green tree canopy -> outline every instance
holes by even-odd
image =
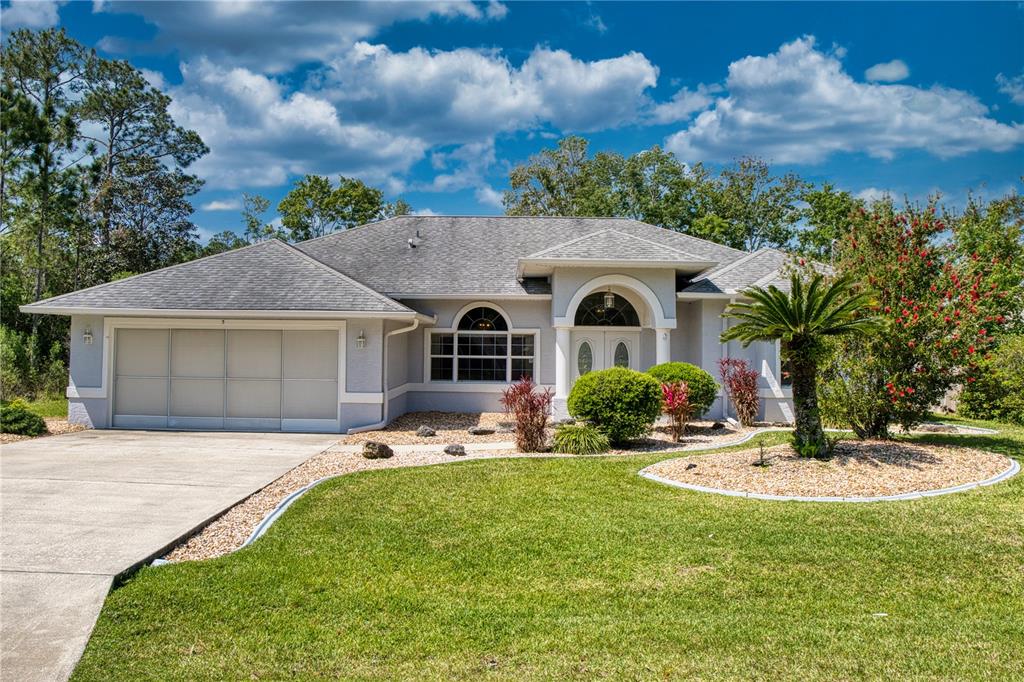
[[[293,188],[277,206],[290,241],[301,241],[326,235],[335,231],[398,215],[407,214],[411,209],[402,199],[392,203],[385,202],[383,192],[367,185],[358,179],[340,176],[338,186],[334,187],[326,176],[307,175],[295,183]]]

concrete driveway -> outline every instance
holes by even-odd
[[[0,675],[5,680],[65,680],[80,657],[115,576],[163,553],[184,535],[336,441],[336,436],[317,434],[108,431],[87,431],[3,445],[0,451]]]

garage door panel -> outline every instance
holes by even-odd
[[[228,411],[226,416],[230,418],[279,418],[281,411],[281,382],[277,380],[248,380],[228,379]]]
[[[279,378],[281,374],[282,348],[282,332],[278,330],[229,330],[227,334],[227,345],[228,353],[227,374],[228,378]]]
[[[167,377],[168,372],[168,361],[167,357],[169,336],[167,330],[138,329],[120,329],[117,333],[117,346],[115,370],[117,376]]]
[[[284,332],[283,367],[283,377],[287,379],[336,379],[338,375],[338,332],[334,330],[296,331],[289,330]]]
[[[167,399],[168,379],[162,378],[118,377],[115,383],[115,403],[114,412],[118,415],[147,415],[163,417],[167,415]]]
[[[171,331],[171,376],[182,377],[203,377],[218,378],[224,376],[224,332],[220,330],[200,330],[179,329]]]
[[[282,418],[289,419],[336,419],[338,407],[338,385],[336,381],[288,380],[283,382],[282,395]]]
[[[192,417],[222,417],[224,408],[224,384],[223,379],[189,379],[171,378],[171,416]]]

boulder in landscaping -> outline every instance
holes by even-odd
[[[394,456],[394,451],[388,445],[378,442],[368,441],[363,444],[362,453],[365,458],[370,459],[385,459]]]
[[[466,455],[466,451],[464,446],[460,444],[449,444],[444,448],[444,452],[449,455],[454,456],[462,456]]]
[[[425,425],[421,425],[416,432],[416,436],[421,437],[432,437],[436,435],[435,430]]]
[[[490,435],[495,433],[495,429],[489,427],[479,426],[473,426],[468,429],[468,433],[471,435]]]
[[[723,423],[716,421],[711,425],[711,429],[714,430],[720,430],[726,427]]]

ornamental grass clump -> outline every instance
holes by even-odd
[[[606,452],[610,446],[608,438],[594,427],[586,424],[563,424],[556,429],[553,439],[553,450],[558,453],[578,455],[591,455]]]
[[[531,378],[524,378],[515,382],[503,392],[501,401],[506,413],[514,417],[515,423],[515,436],[517,448],[523,452],[538,452],[544,450],[546,429],[553,395],[549,389],[540,390]]]
[[[726,395],[733,407],[742,426],[753,426],[760,409],[760,400],[758,394],[758,381],[759,373],[749,365],[747,361],[741,359],[721,358],[718,363]]]
[[[669,417],[672,437],[675,442],[679,442],[686,430],[687,424],[693,413],[693,408],[689,399],[689,390],[687,384],[679,380],[661,384],[662,396],[662,410]]]
[[[660,384],[655,378],[647,374],[620,367],[589,372],[578,379],[570,393],[567,404],[569,412],[573,417],[590,423],[598,430],[605,434],[613,445],[644,436],[650,431],[661,411],[662,401]]]

